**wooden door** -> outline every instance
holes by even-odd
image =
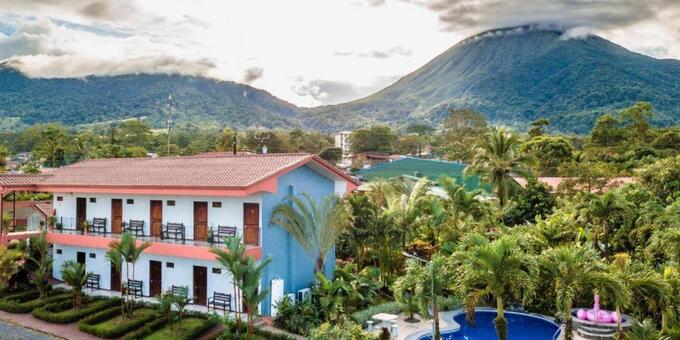
[[[207,305],[207,268],[202,266],[193,266],[193,300],[194,304],[201,305]]]
[[[112,199],[111,204],[111,233],[118,234],[122,233],[123,211],[122,199]]]
[[[149,294],[151,297],[162,294],[162,262],[156,261],[150,261]]]
[[[120,283],[121,278],[120,271],[118,270],[122,268],[117,268],[112,264],[111,263],[110,274],[110,289],[113,291],[120,291],[121,287],[121,281]]]
[[[86,253],[84,252],[77,252],[77,263],[85,265],[86,263]]]
[[[83,228],[83,223],[86,221],[87,217],[87,203],[86,198],[81,197],[77,197],[79,198],[76,198],[76,229],[78,230],[82,230]]]
[[[259,203],[244,203],[244,243],[251,245],[259,245]]]
[[[162,201],[152,200],[150,203],[150,232],[152,236],[160,237],[161,235],[163,217],[162,216]]]
[[[207,240],[207,231],[208,213],[207,202],[194,202],[194,240],[204,241]]]

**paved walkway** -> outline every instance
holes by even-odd
[[[35,332],[35,331],[27,329],[21,326],[15,325],[4,321],[0,321],[0,338],[4,339],[19,340],[52,340],[56,338],[47,334]]]
[[[55,324],[34,318],[30,313],[22,314],[17,314],[0,311],[0,320],[13,324],[16,329],[22,327],[24,328],[38,331],[52,336],[53,337],[46,336],[43,338],[35,338],[38,339],[50,339],[59,338],[64,339],[93,340],[98,338],[79,331],[77,323],[62,325],[64,324]],[[24,339],[19,337],[16,339]]]

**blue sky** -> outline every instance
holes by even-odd
[[[635,51],[656,57],[680,59],[680,1],[673,0],[329,0],[35,0],[0,1],[0,58],[33,77],[80,77],[93,74],[164,73],[190,74],[248,83],[298,105],[311,106],[343,102],[371,94],[421,66],[463,38],[487,29],[531,23],[550,23],[562,25],[574,36],[597,34]]]

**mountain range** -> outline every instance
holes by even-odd
[[[553,130],[581,133],[589,131],[596,117],[605,112],[615,111],[639,101],[648,101],[654,106],[656,114],[653,121],[661,125],[680,123],[680,60],[657,59],[630,51],[598,36],[570,37],[561,30],[524,26],[487,31],[461,41],[425,65],[377,93],[348,103],[311,108],[299,108],[264,91],[244,84],[190,76],[170,75],[154,75],[92,76],[81,79],[52,79],[30,78],[9,67],[0,67],[0,129],[51,121],[72,125],[112,121],[143,116],[156,126],[164,125],[167,110],[168,94],[172,93],[172,115],[175,122],[222,126],[304,127],[324,131],[348,129],[379,123],[402,125],[417,122],[439,125],[450,108],[471,108],[481,111],[494,123],[523,127],[536,118],[549,118]]]

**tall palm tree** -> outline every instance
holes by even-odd
[[[589,248],[569,245],[549,249],[543,252],[540,258],[541,270],[552,280],[555,287],[556,303],[560,315],[565,321],[565,340],[571,340],[573,336],[572,309],[576,298],[596,288],[606,286],[618,287],[623,290],[620,284],[614,277],[606,273],[604,264],[599,259],[595,251]]]
[[[512,177],[514,175],[521,176],[526,178],[530,173],[530,158],[526,155],[520,154],[517,150],[520,142],[517,136],[513,134],[505,128],[501,127],[486,133],[474,149],[474,155],[472,163],[465,171],[468,174],[478,174],[482,176],[482,180],[491,184],[499,200],[500,206],[504,207],[511,193],[520,186]]]
[[[258,308],[259,304],[264,300],[269,293],[269,289],[265,288],[262,288],[261,281],[264,274],[264,270],[268,264],[272,261],[272,258],[268,258],[264,260],[256,261],[251,257],[247,257],[244,262],[241,284],[240,285],[241,293],[244,305],[245,305],[248,317],[248,338],[251,338],[253,333],[254,319],[259,313]]]
[[[314,266],[314,273],[323,271],[327,255],[334,245],[339,235],[352,225],[352,214],[351,207],[338,196],[330,195],[324,198],[320,205],[308,194],[304,193],[300,197],[292,196],[288,197],[290,204],[282,203],[275,208],[272,217],[271,223],[282,227],[290,233],[300,244],[310,257],[315,259]]]
[[[236,322],[240,324],[241,301],[241,294],[238,293],[238,281],[243,275],[244,267],[244,263],[246,248],[241,241],[240,237],[237,236],[233,237],[225,237],[225,249],[217,248],[212,248],[210,251],[217,256],[217,261],[231,274],[232,280],[232,287],[235,298],[235,306],[237,318]]]
[[[137,245],[137,242],[130,232],[126,232],[121,235],[122,236],[118,245],[118,250],[125,262],[126,270],[126,282],[129,282],[130,278],[130,264],[132,264],[132,279],[135,280],[135,264],[141,255],[152,243],[145,241]],[[130,298],[129,290],[126,289],[126,295],[128,298],[128,308],[126,308],[127,317],[131,317],[132,309],[132,302]]]
[[[623,200],[620,199],[615,192],[611,191],[602,195],[593,197],[585,208],[585,213],[593,223],[592,236],[593,247],[600,250],[600,236],[604,247],[603,253],[605,257],[609,255],[609,235],[614,222],[619,220],[629,224],[631,215],[632,207]]]
[[[35,264],[37,268],[33,271],[32,282],[36,287],[41,298],[45,297],[47,295],[48,283],[48,279],[51,275],[53,262],[53,258],[50,254],[50,244],[46,238],[47,231],[44,229],[40,236],[31,238],[31,245],[35,256],[29,257],[29,260]]]
[[[438,179],[438,184],[444,189],[447,194],[450,207],[455,224],[459,219],[463,218],[467,215],[469,215],[476,219],[480,218],[485,214],[484,205],[479,198],[483,191],[479,189],[471,191],[466,190],[465,186],[457,184],[455,179],[447,176],[443,176]]]
[[[116,272],[118,274],[120,291],[121,308],[122,314],[125,314],[125,297],[124,299],[125,290],[123,289],[122,272],[123,256],[121,252],[120,243],[118,240],[112,240],[109,244],[109,248],[104,256],[110,261],[112,267]]]
[[[500,340],[507,340],[507,322],[504,315],[505,298],[510,297],[521,300],[526,304],[533,297],[536,277],[537,278],[539,270],[535,257],[521,250],[516,239],[507,234],[492,242],[478,237],[474,240],[477,244],[458,251],[452,255],[454,261],[460,263],[457,269],[456,290],[465,297],[465,305],[467,310],[468,318],[474,318],[474,309],[480,300],[487,297],[494,297],[496,302],[497,316],[495,320],[496,331]]]
[[[611,266],[610,271],[617,281],[621,283],[625,288],[625,292],[629,294],[629,298],[617,300],[616,307],[617,314],[621,315],[621,309],[627,307],[631,301],[635,301],[635,305],[642,306],[646,305],[647,309],[641,311],[640,315],[644,316],[646,312],[663,312],[670,304],[671,287],[664,279],[661,274],[642,264],[632,262],[628,254],[622,253],[614,256]],[[617,323],[619,335],[623,336],[623,329],[619,318]]]
[[[82,290],[85,285],[87,281],[87,274],[86,270],[85,265],[81,263],[77,263],[73,261],[67,261],[62,264],[61,271],[62,280],[68,284],[72,289],[72,293],[74,297],[74,306],[77,310],[81,307],[82,303]]]

